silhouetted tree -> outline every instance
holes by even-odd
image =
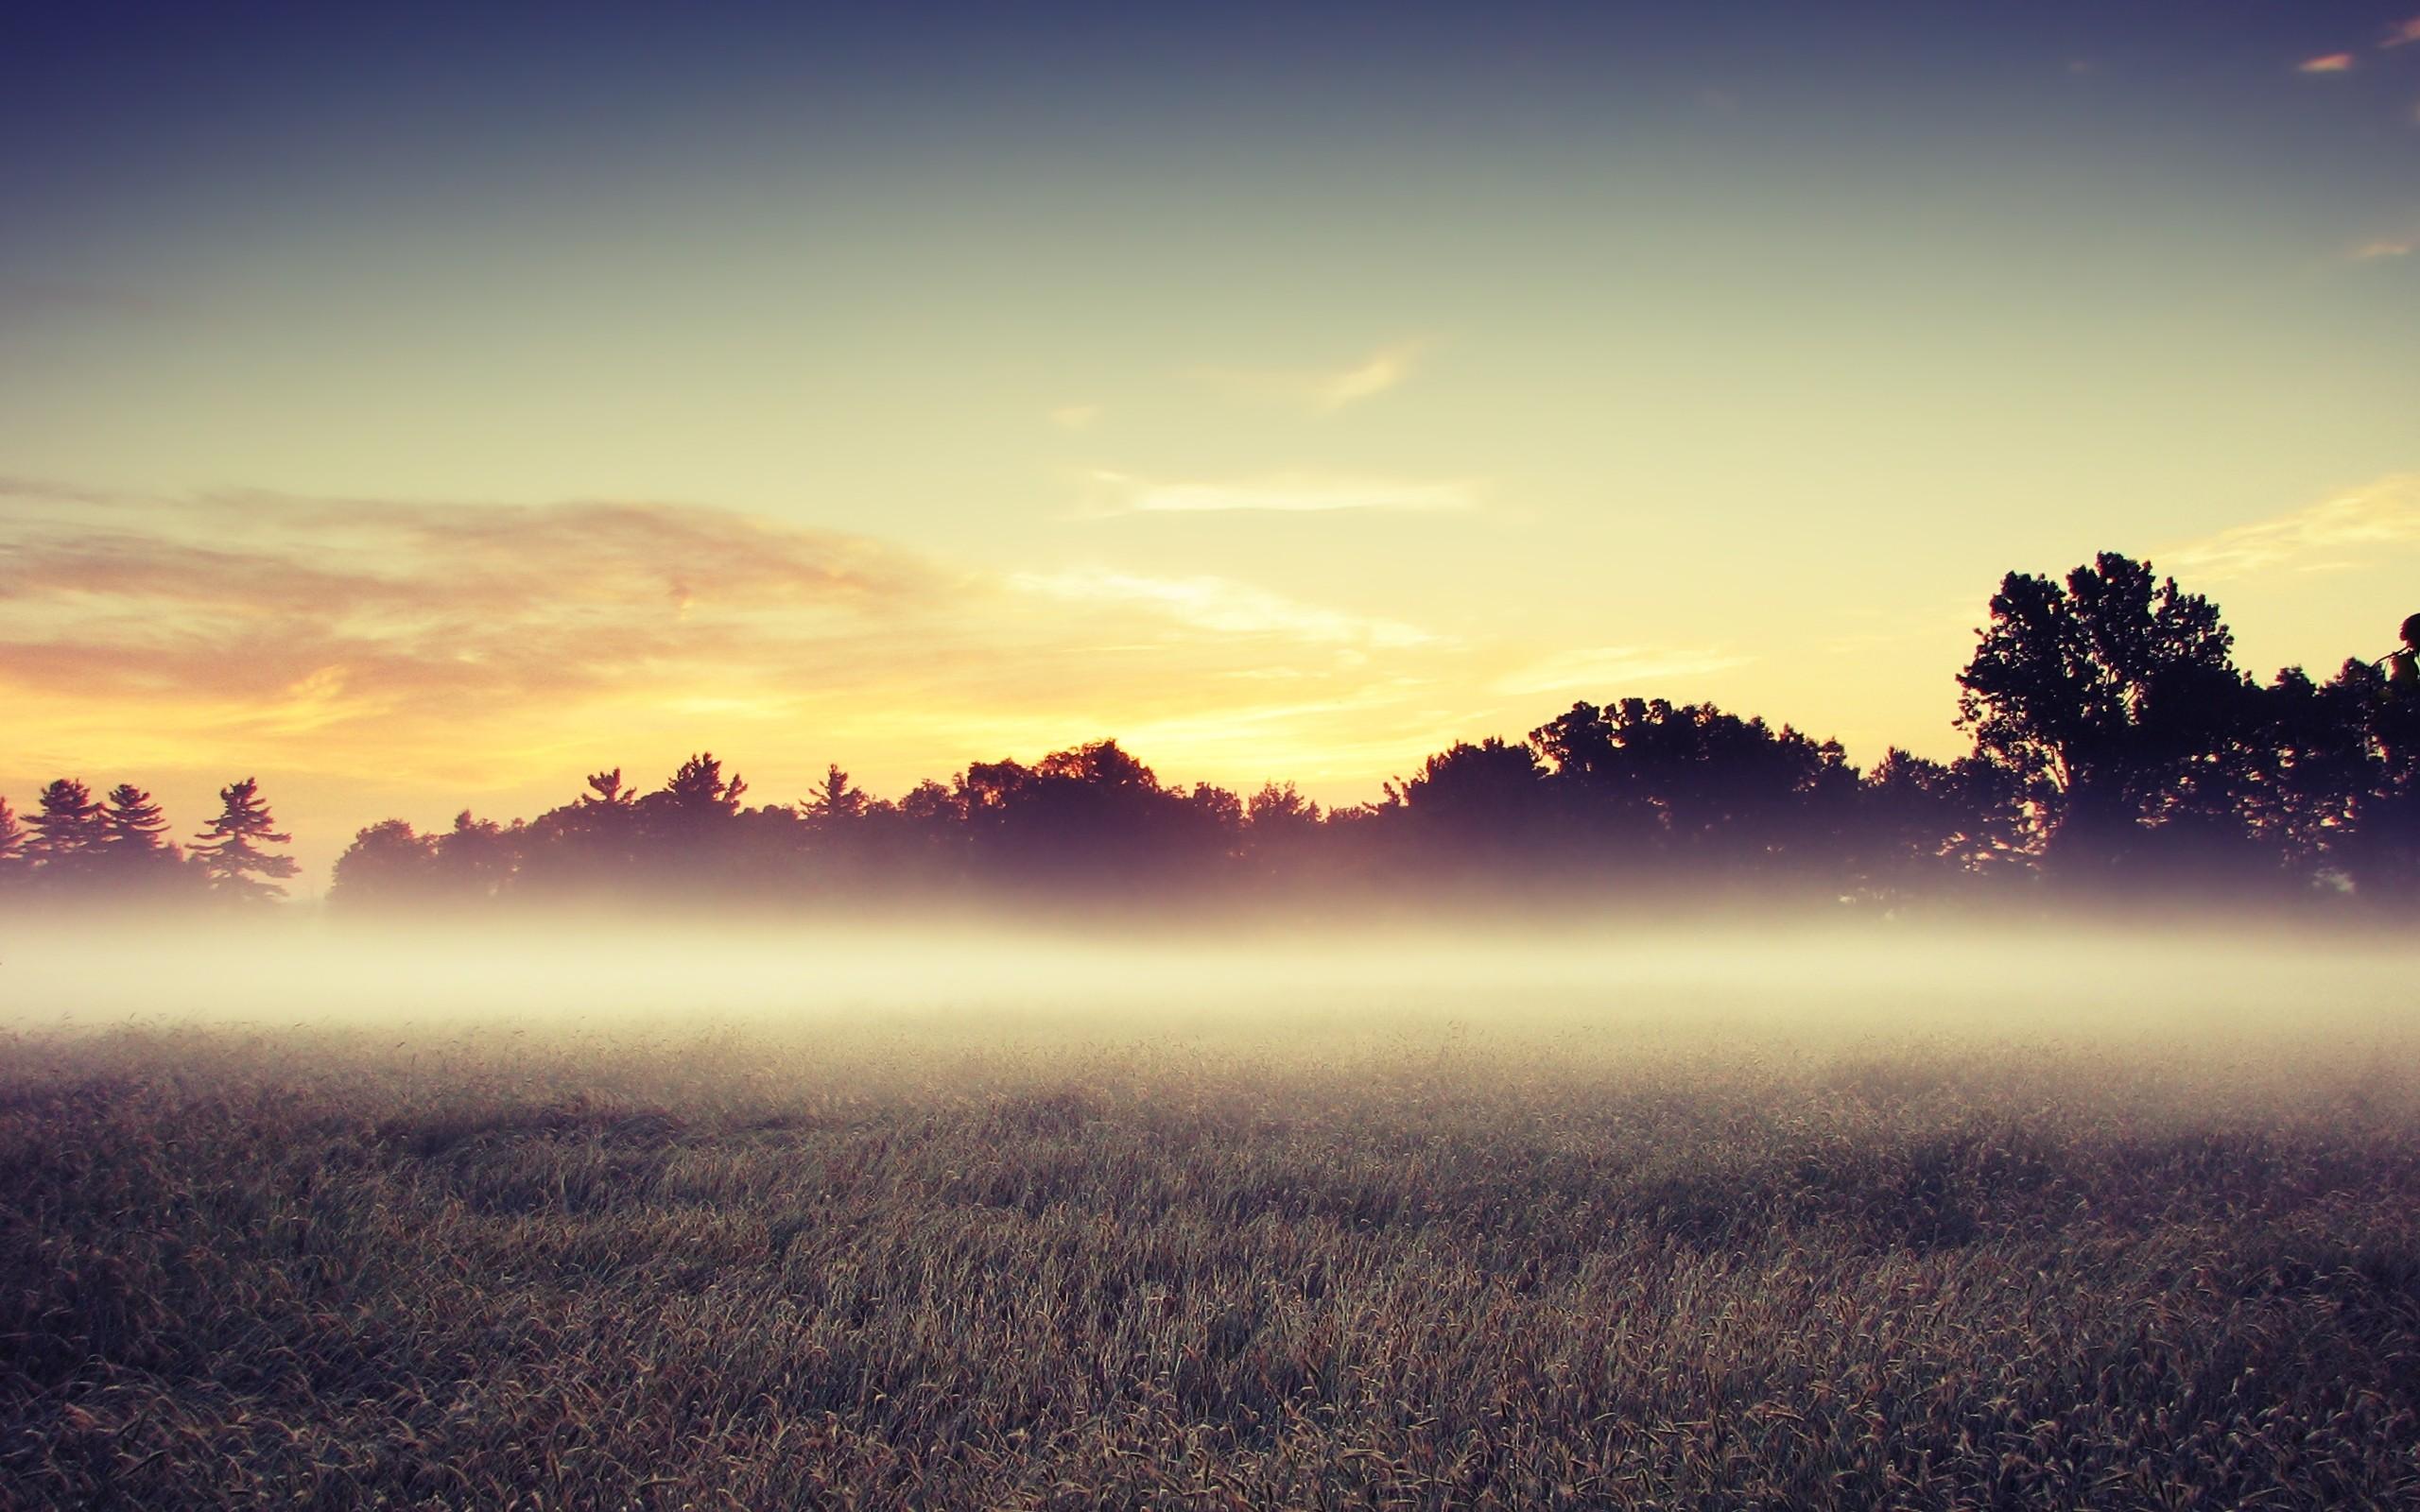
[[[1319,805],[1304,798],[1293,783],[1267,782],[1244,804],[1242,848],[1254,880],[1266,883],[1302,875],[1309,867],[1322,838],[1322,813]]]
[[[1163,787],[1150,768],[1110,739],[1049,753],[1030,768],[1012,760],[971,765],[958,779],[948,803],[961,815],[972,864],[994,881],[1024,875],[1063,892],[1080,885],[1111,894],[1150,879],[1164,884],[1184,874],[1202,879],[1233,849],[1228,818],[1240,815],[1240,805],[1207,792],[1197,799]]]
[[[2358,776],[2348,781],[2339,822],[2329,826],[2325,813],[2320,820],[2328,867],[2371,901],[2406,906],[2420,901],[2420,694],[2408,682],[2397,682],[2376,663],[2348,660],[2332,681],[2318,691],[2320,708],[2317,722],[2329,742],[2344,737],[2346,745],[2335,750],[2331,762],[2351,766]],[[2350,727],[2348,737],[2329,725]]]
[[[738,837],[736,824],[747,783],[735,774],[725,778],[719,761],[710,752],[694,755],[679,767],[663,789],[643,796],[636,804],[640,865],[665,883],[659,890],[668,895],[696,895],[721,883]]]
[[[37,810],[26,818],[30,834],[26,850],[43,886],[69,890],[89,885],[97,878],[100,851],[110,833],[101,803],[94,799],[88,787],[79,781],[62,778],[50,782],[41,793]]]
[[[2377,787],[2385,764],[2370,734],[2371,699],[2384,696],[2384,683],[2375,667],[2354,662],[2326,685],[2315,684],[2298,666],[2282,669],[2270,686],[2258,692],[2246,741],[2240,817],[2251,843],[2282,876],[2308,884],[2333,874],[2340,883],[2350,880],[2365,798]]]
[[[1321,816],[1320,805],[1305,799],[1291,782],[1281,784],[1271,782],[1264,784],[1249,800],[1245,814],[1246,822],[1253,831],[1270,834],[1305,833],[1319,823]]]
[[[1627,699],[1616,710],[1616,739],[1639,774],[1638,782],[1658,813],[1667,845],[1705,864],[1731,865],[1770,861],[1802,850],[1809,837],[1837,823],[1837,814],[1815,812],[1819,796],[1833,809],[1855,780],[1836,744],[1814,742],[1787,727],[1775,732],[1760,719],[1741,719],[1708,704],[1675,706],[1660,700]]]
[[[1848,847],[1852,869],[1861,886],[1882,896],[1894,897],[1938,889],[1964,878],[2010,870],[2020,858],[2015,790],[2000,768],[1970,755],[1947,765],[1892,747],[1859,784],[1858,816]]]
[[[385,906],[425,903],[436,895],[437,836],[419,834],[411,824],[397,817],[359,829],[352,843],[335,863],[329,897],[332,904],[342,907]]]
[[[120,783],[110,791],[102,816],[105,832],[95,856],[98,871],[112,888],[156,893],[190,878],[181,849],[167,837],[168,824],[161,805],[147,792],[130,783]]]
[[[166,838],[168,825],[161,805],[147,792],[130,783],[119,783],[107,796],[107,806],[104,816],[107,833],[103,841],[103,849],[147,855],[175,854],[174,844]]]
[[[440,893],[454,902],[482,902],[498,896],[509,887],[519,864],[522,827],[518,822],[509,830],[494,821],[476,819],[468,809],[458,814],[451,830],[432,838],[432,876]]]
[[[284,888],[276,884],[296,875],[300,868],[291,857],[264,850],[262,845],[281,846],[292,843],[292,835],[277,832],[268,806],[259,798],[256,779],[249,778],[220,790],[222,810],[208,829],[197,834],[193,851],[213,890],[225,897],[242,902],[268,902],[283,896]]]
[[[809,795],[801,807],[806,816],[827,826],[843,824],[864,817],[871,800],[864,792],[851,783],[848,773],[836,764],[829,764],[824,780]]]
[[[518,837],[519,858],[513,889],[553,899],[635,891],[641,881],[642,821],[638,810],[639,793],[624,782],[621,767],[587,776],[586,789],[570,802],[542,814],[527,825]]]
[[[1530,736],[1550,763],[1557,821],[1574,841],[1594,847],[1594,868],[1684,868],[1699,871],[1839,870],[1858,812],[1858,775],[1837,743],[1814,741],[1786,726],[1774,730],[1760,719],[1741,719],[1716,707],[1630,698],[1601,709],[1583,701]]]
[[[0,888],[21,881],[28,868],[25,852],[26,833],[17,816],[11,809],[5,796],[0,796]]]
[[[1417,773],[1400,785],[1403,806],[1434,864],[1449,857],[1487,863],[1503,862],[1530,845],[1545,813],[1545,770],[1530,746],[1490,736],[1475,745],[1458,741],[1445,751],[1429,756]]]
[[[1990,602],[1991,620],[1962,674],[1959,724],[1973,730],[1979,754],[2009,772],[2023,787],[2044,852],[2069,871],[2104,874],[2144,853],[2147,831],[2170,824],[2199,850],[2225,838],[2248,777],[2243,736],[2252,711],[2247,681],[2231,662],[2232,637],[2208,598],[2180,592],[2173,578],[2154,579],[2151,564],[2106,552],[2058,582],[2012,572]]]
[[[727,780],[722,775],[720,762],[709,752],[692,756],[677,769],[663,790],[640,799],[639,808],[651,814],[706,820],[730,817],[737,814],[748,784],[735,773]]]
[[[613,809],[629,807],[635,804],[639,796],[636,790],[624,785],[621,768],[617,766],[606,772],[590,774],[587,779],[588,791],[575,800],[582,807]]]

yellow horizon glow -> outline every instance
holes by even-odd
[[[509,820],[571,799],[586,773],[613,766],[651,786],[690,752],[711,748],[752,781],[751,802],[795,802],[830,762],[882,797],[982,762],[1115,737],[1169,781],[1251,790],[1288,780],[1327,803],[1359,803],[1455,739],[1520,735],[1582,698],[1705,700],[1844,742],[1862,765],[1895,744],[1942,758],[1965,748],[1951,724],[1953,682],[1998,574],[1940,588],[1937,610],[1850,606],[1824,624],[1791,604],[1716,607],[1654,640],[1558,644],[1531,627],[1438,613],[1415,622],[1294,597],[1210,573],[1169,578],[1094,567],[1038,575],[945,561],[887,541],[697,505],[437,506],[233,495],[167,500],[42,493],[19,485],[9,595],[0,598],[0,679],[13,730],[0,786],[21,811],[52,776],[154,787],[182,827],[199,827],[217,784],[258,773],[318,881],[354,828],[389,816],[439,826],[462,807]],[[2420,543],[2420,475],[2394,475],[2298,508],[2148,552],[2156,566],[2221,600],[2256,677],[2297,660],[2319,675],[2389,639]],[[2081,550],[2007,568],[2057,573],[2090,554]]]

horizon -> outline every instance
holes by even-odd
[[[1592,700],[1578,699],[1539,714],[1540,725],[1526,730],[1473,730],[1456,737],[1445,747],[1390,764],[1376,793],[1343,798],[1281,773],[1232,784],[1155,767],[1149,752],[1134,749],[1115,731],[1073,741],[1049,752],[1004,752],[906,778],[892,790],[870,787],[836,762],[824,763],[825,769],[846,779],[860,800],[890,808],[920,786],[962,787],[971,769],[994,763],[1030,770],[1046,757],[1066,758],[1101,745],[1121,750],[1172,796],[1196,788],[1214,788],[1242,801],[1265,788],[1283,788],[1337,816],[1352,811],[1378,812],[1400,801],[1418,785],[1421,765],[1474,745],[1499,740],[1547,755],[1536,740],[1543,728],[1571,709],[1600,707]],[[399,819],[430,837],[464,818],[502,824],[515,832],[527,820],[593,800],[596,780],[610,770],[626,797],[653,792],[648,774],[625,762],[599,759],[581,766],[577,774],[585,785],[574,786],[570,778],[523,785],[527,811],[449,802],[441,793],[429,799],[434,807],[412,813],[383,812],[338,834],[295,827],[291,841],[278,849],[293,853],[301,868],[287,893],[314,902],[325,902],[337,855],[365,837],[370,825]],[[1801,737],[1819,747],[1838,747],[1851,773],[1873,774],[1879,763],[1895,752],[1947,764],[1988,755],[1967,724],[1956,721],[1957,747],[1933,753],[1921,745],[1893,743],[1882,751],[1858,753],[1822,731],[1802,730],[1784,721],[1769,721],[1755,710],[1720,708],[1712,699],[1647,697],[1649,705],[1667,704],[1682,712],[1701,708],[1754,724],[1779,738]],[[701,758],[745,788],[749,799],[734,797],[732,806],[753,812],[780,811],[803,816],[810,813],[822,773],[810,782],[803,773],[780,789],[748,775],[753,768],[744,757],[718,756],[711,746],[678,739],[666,748],[687,753],[669,760],[660,781],[668,784]],[[202,833],[186,834],[173,810],[210,813],[209,796],[227,797],[222,785],[197,776],[192,802],[177,803],[187,796],[178,787],[147,794],[173,811],[163,838],[173,846],[188,846]],[[129,781],[123,772],[70,772],[52,775],[86,782],[95,799],[113,783]],[[2309,668],[2297,663],[2274,669],[2276,679],[2300,671],[2321,680],[2332,673],[2331,667]],[[2383,675],[2387,659],[2348,655],[2339,665],[2373,667]],[[2248,683],[2257,688],[2264,680],[2231,653],[2226,660]],[[20,783],[29,799],[38,797],[49,779]],[[1615,705],[1636,694],[1606,697],[1601,706],[1609,714]],[[249,784],[258,782],[257,769],[248,769],[245,777],[229,781]],[[264,791],[261,798],[273,809],[281,808],[277,794]],[[16,818],[26,818],[34,806],[29,800],[17,805]],[[12,801],[14,790],[0,786],[0,805]],[[2222,618],[2221,626],[2238,645],[2241,639]],[[2054,583],[2066,574],[2029,575]],[[2192,584],[2174,585],[2190,596]],[[1979,627],[1976,632],[1979,644],[1987,633]],[[2224,606],[2211,606],[2222,617]]]

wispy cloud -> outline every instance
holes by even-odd
[[[2231,528],[2172,548],[2155,558],[2163,568],[2202,582],[2218,582],[2259,573],[2331,571],[2377,552],[2420,545],[2420,474],[2397,474],[2281,516]]]
[[[1245,400],[1293,405],[1322,413],[1337,411],[1396,387],[1409,377],[1427,344],[1414,340],[1383,346],[1363,360],[1340,369],[1208,369],[1202,376],[1219,388]]]
[[[2331,75],[2346,73],[2353,68],[2355,60],[2351,53],[2338,52],[2309,58],[2297,65],[2297,72],[2307,75]]]
[[[1481,485],[1471,479],[1417,480],[1293,472],[1247,479],[1218,481],[1163,481],[1100,470],[1091,480],[1112,491],[1115,501],[1110,513],[1189,513],[1236,511],[1315,513],[1354,510],[1429,512],[1468,510],[1478,506]]]
[[[876,541],[702,506],[602,501],[530,507],[221,494],[148,501],[18,481],[0,518],[0,705],[9,712],[0,782],[30,780],[10,760],[305,769],[356,784],[460,793],[576,772],[583,761],[655,762],[689,741],[795,752],[803,782],[829,757],[922,776],[1010,748],[1030,753],[1096,734],[1284,723],[1294,751],[1348,746],[1395,718],[1371,719],[1361,691],[1419,681],[1424,662],[1463,654],[1449,642],[1398,620],[1302,602],[1230,578],[1150,576],[1107,567],[1012,576],[956,566]],[[1181,773],[1208,751],[1171,747],[1149,752]],[[752,758],[751,776],[786,780]]]
[[[1497,680],[1495,690],[1509,696],[1577,690],[1595,690],[1600,697],[1627,694],[1648,685],[1739,667],[1755,660],[1720,647],[1679,648],[1633,645],[1618,645],[1571,650],[1544,658]]]
[[[2420,241],[2410,237],[2388,237],[2375,239],[2356,245],[2347,254],[2352,261],[2369,261],[2404,257],[2420,248]]]
[[[2381,50],[2420,43],[2420,14],[2392,25],[2379,44]]]
[[[101,697],[166,693],[214,703],[217,724],[280,732],[387,714],[458,721],[658,681],[759,644],[776,662],[816,642],[878,640],[885,627],[954,586],[951,575],[871,541],[711,510],[659,504],[578,503],[538,507],[302,500],[269,494],[219,494],[170,505],[85,504],[71,518],[33,521],[0,541],[0,683]]]
[[[1098,568],[1046,575],[1024,574],[1010,578],[1012,588],[1073,603],[1137,607],[1158,611],[1178,624],[1232,635],[1271,635],[1316,643],[1397,648],[1431,644],[1437,638],[1400,621],[1357,615],[1337,610],[1303,604],[1255,587],[1215,576],[1154,577]]]
[[[1104,415],[1104,407],[1098,403],[1079,402],[1060,405],[1049,411],[1048,418],[1053,424],[1065,430],[1081,432],[1092,428]]]

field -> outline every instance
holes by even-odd
[[[929,1010],[788,1026],[700,1023],[689,1029],[176,1025],[27,1028],[0,1056],[0,1504],[32,1506],[928,1507],[1608,1506],[2409,1506],[2420,1500],[2420,1082],[2402,1033],[2174,1038],[1607,1030],[1574,1009],[1436,1013],[1263,1008],[1239,1020],[956,1019]]]

